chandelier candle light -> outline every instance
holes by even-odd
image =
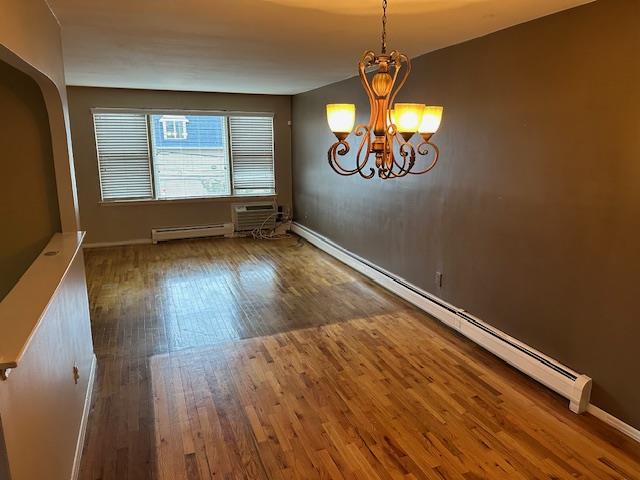
[[[439,149],[430,139],[439,128],[444,107],[413,103],[394,103],[397,94],[404,84],[411,70],[411,63],[407,56],[395,50],[387,55],[386,40],[386,16],[387,0],[383,0],[382,35],[382,46],[380,55],[368,50],[363,54],[358,65],[359,75],[370,102],[370,119],[367,125],[358,125],[355,129],[355,136],[362,136],[356,157],[356,164],[354,169],[344,168],[338,160],[338,156],[344,156],[349,152],[350,146],[346,139],[353,130],[356,116],[356,108],[354,104],[328,104],[326,108],[328,124],[338,141],[332,145],[328,152],[328,160],[331,167],[340,175],[350,175],[359,174],[366,179],[372,179],[377,168],[378,176],[383,179],[404,177],[408,174],[425,174],[436,165],[439,155]],[[431,162],[424,168],[415,171],[416,153],[421,156],[431,156]],[[420,134],[422,140],[415,146],[410,140],[416,132]],[[371,154],[375,154],[375,170],[369,163]],[[368,73],[376,72],[369,78]]]

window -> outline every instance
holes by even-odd
[[[163,137],[165,140],[174,139],[182,140],[187,138],[188,135],[187,130],[187,124],[189,120],[184,115],[161,115],[159,121],[162,125]]]
[[[273,116],[252,114],[179,114],[116,113],[95,111],[94,120],[102,197],[103,201],[195,198],[237,195],[267,195],[275,193],[273,142]]]
[[[148,141],[146,116],[141,114],[94,114],[94,122],[99,162],[99,170],[102,196],[103,200],[115,200],[129,198],[152,198],[153,192],[150,171],[149,146]]]
[[[233,168],[233,190],[238,194],[267,194],[275,191],[274,177],[272,118],[262,117],[239,116],[229,118],[232,162]]]
[[[186,198],[230,195],[229,161],[227,143],[226,120],[224,116],[203,115],[184,117],[184,121],[172,120],[168,122],[165,115],[149,115],[152,134],[152,155],[156,197],[160,199],[175,198]],[[173,125],[177,124],[188,125],[190,134],[180,138],[174,136],[167,138],[164,134],[167,124]]]

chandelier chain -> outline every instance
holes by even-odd
[[[384,54],[386,53],[387,44],[386,43],[386,30],[387,16],[386,12],[387,8],[387,0],[383,0],[382,4],[383,4],[382,28],[382,49],[381,53]]]

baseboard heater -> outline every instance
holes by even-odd
[[[159,242],[180,239],[184,239],[219,236],[232,236],[234,231],[233,224],[229,223],[224,224],[206,225],[157,228],[151,229],[152,242],[155,244]]]
[[[583,413],[589,404],[592,385],[592,378],[576,372],[540,352],[473,316],[464,310],[454,306],[341,247],[330,240],[299,224],[294,223],[292,230],[312,244],[371,279],[375,282],[425,311],[516,368],[569,400],[569,408],[576,413]]]

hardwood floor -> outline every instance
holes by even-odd
[[[274,242],[239,239],[193,241],[86,251],[86,257],[95,347],[99,368],[81,468],[80,479],[315,479],[495,479],[567,478],[640,479],[640,446],[588,415],[576,416],[569,411],[564,400],[316,249],[295,239]]]
[[[95,349],[98,356],[149,355],[208,345],[224,341],[268,335],[288,330],[309,327],[407,308],[386,292],[355,281],[352,273],[346,268],[335,268],[336,262],[295,239],[257,242],[249,239],[217,239],[91,250],[86,252],[88,284],[92,313]]]

